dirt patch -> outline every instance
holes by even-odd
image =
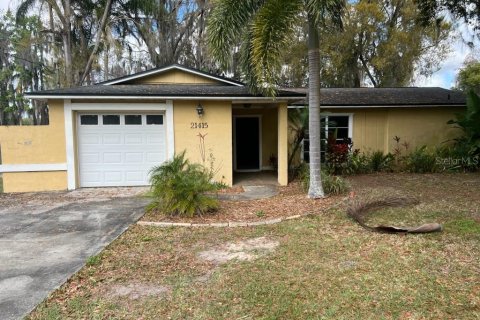
[[[228,243],[212,249],[200,252],[198,256],[200,259],[218,264],[223,264],[232,260],[249,261],[254,260],[260,257],[268,254],[274,251],[279,246],[279,242],[265,237],[259,237],[246,240]]]
[[[140,298],[153,296],[162,297],[167,295],[171,292],[171,288],[168,286],[153,285],[144,283],[130,283],[128,284],[119,285],[114,285],[109,288],[105,291],[105,295],[111,298],[124,297],[133,300],[140,299]]]

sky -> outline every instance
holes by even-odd
[[[412,85],[423,87],[437,86],[449,89],[455,86],[456,77],[466,58],[473,54],[478,57],[478,48],[476,55],[458,36],[458,39],[452,43],[452,51],[440,66],[440,69],[427,78],[418,76]],[[9,7],[15,9],[20,0],[0,0],[0,10],[4,11]],[[462,31],[465,35],[469,32],[462,27]]]

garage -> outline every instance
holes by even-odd
[[[166,149],[166,135],[164,121],[165,113],[143,113],[133,112],[131,113],[79,113],[77,117],[78,149],[78,155],[79,183],[80,187],[134,186],[149,185],[149,173],[152,168],[164,162],[167,158]]]

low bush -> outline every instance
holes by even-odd
[[[172,160],[152,169],[150,181],[151,183],[151,190],[150,194],[152,201],[147,209],[150,210],[159,210],[164,213],[172,215],[179,215],[191,217],[213,211],[218,208],[218,201],[208,194],[217,191],[225,186],[219,183],[213,182],[213,177],[214,173],[210,170],[199,164],[189,162],[185,157],[185,151],[176,155]]]
[[[349,159],[348,164],[344,173],[349,175],[356,174],[364,174],[369,173],[371,172],[370,161],[370,157],[366,154],[362,152],[361,154],[358,148],[350,155]]]
[[[372,171],[375,172],[387,171],[391,170],[391,165],[394,160],[394,156],[390,153],[384,155],[382,151],[374,151],[370,156],[370,161],[369,165]]]
[[[327,142],[326,163],[326,167],[329,172],[335,175],[342,174],[345,172],[348,167],[348,163],[350,154],[352,153],[351,149],[353,145],[351,139],[345,139],[341,142],[337,142],[335,134],[329,138]]]
[[[388,171],[392,171],[392,165],[395,159],[394,155],[389,153],[385,155],[380,151],[376,151],[372,153],[362,153],[357,149],[349,155],[349,159],[345,168],[343,172],[345,174],[363,174],[375,172]]]
[[[405,163],[406,170],[413,173],[431,173],[438,172],[437,161],[437,156],[435,152],[429,151],[425,145],[421,147],[416,149],[412,152],[406,156]]]
[[[321,174],[322,183],[325,194],[332,194],[334,195],[343,194],[350,190],[350,186],[346,180],[339,176],[332,175],[322,169]],[[309,172],[309,168],[308,164],[303,164],[299,170],[299,177],[301,181],[303,187],[306,192],[309,187],[310,176]]]

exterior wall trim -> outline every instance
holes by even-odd
[[[51,95],[46,94],[42,95],[30,94],[25,94],[25,98],[34,99],[74,99],[81,100],[79,99],[93,100],[133,100],[203,100],[226,101],[238,101],[242,102],[267,101],[274,103],[275,102],[285,102],[295,100],[304,99],[306,96],[277,97],[274,99],[270,97],[258,97],[240,96],[236,97],[226,96],[170,96],[122,96],[113,95],[109,96],[89,95]]]
[[[50,163],[48,164],[6,164],[0,165],[0,173],[5,173],[26,172],[38,172],[61,171],[67,171],[67,163]]]
[[[164,103],[101,103],[73,103],[69,100],[64,100],[65,127],[67,162],[67,186],[68,190],[72,190],[76,189],[78,184],[77,177],[78,165],[77,165],[75,145],[77,137],[74,134],[74,123],[76,123],[74,112],[79,111],[115,111],[119,112],[126,111],[164,111],[167,118],[167,126],[166,130],[167,138],[167,157],[172,158],[175,150],[174,145],[173,103],[171,99]]]

